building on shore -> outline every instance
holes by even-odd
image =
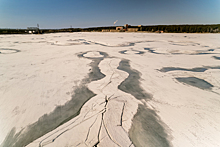
[[[161,30],[157,30],[157,31],[154,32],[156,33],[161,33],[165,32]]]
[[[117,29],[103,29],[102,32],[126,32],[124,31],[132,32],[136,32],[140,30],[142,30],[142,25],[138,25],[138,28],[132,28],[130,25],[126,24],[123,26],[119,26],[115,28]]]
[[[139,31],[143,31],[143,29],[142,25],[138,25]]]
[[[127,30],[130,25],[126,24],[123,26],[125,27],[124,31],[128,31]]]
[[[116,27],[116,30],[123,31],[123,26],[118,26],[120,27]]]
[[[130,32],[136,32],[140,29],[138,28],[127,28],[127,31]]]
[[[27,27],[27,29],[28,33],[33,34],[39,33],[39,28],[37,27]]]

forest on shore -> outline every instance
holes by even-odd
[[[163,31],[165,33],[220,33],[220,24],[212,24],[210,25],[163,25],[141,26],[129,26],[129,28],[138,28],[138,31],[147,32],[159,32]],[[37,34],[48,33],[67,32],[90,32],[94,31],[96,32],[100,32],[105,29],[114,30],[116,29],[116,26],[110,26],[106,27],[100,27],[82,28],[72,28],[54,29],[40,29],[35,33]],[[0,29],[0,34],[28,34],[30,30],[26,29]]]

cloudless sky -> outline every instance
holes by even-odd
[[[71,26],[74,28],[81,27],[79,28],[101,26],[112,26],[115,20],[119,20],[115,25],[123,25],[127,23],[133,25],[140,25],[138,24],[146,25],[169,24],[220,24],[220,0],[0,0],[0,28],[24,28],[40,25],[40,28],[67,28]]]

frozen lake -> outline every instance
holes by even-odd
[[[90,146],[111,147],[116,146],[127,147],[134,146],[141,147],[145,146],[160,147],[207,147],[220,147],[220,40],[220,34],[176,34],[172,33],[166,34],[144,33],[78,33],[61,33],[37,35],[0,35],[0,147],[33,147]]]

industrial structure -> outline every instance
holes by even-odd
[[[123,27],[121,25],[120,27],[116,27],[116,30],[123,31]]]
[[[39,28],[37,27],[27,27],[27,29],[28,33],[33,34],[38,33],[39,32]]]
[[[39,28],[39,24],[37,24],[37,27],[27,27],[27,33],[34,34],[39,34],[40,32]]]
[[[135,32],[140,31],[141,27],[141,25],[137,26],[139,27],[137,28],[130,27],[130,25],[126,24],[123,26],[119,26],[115,28],[117,29],[103,29],[102,32],[127,32],[125,31],[131,32]]]
[[[127,28],[127,31],[130,32],[136,32],[140,29],[138,28]]]

